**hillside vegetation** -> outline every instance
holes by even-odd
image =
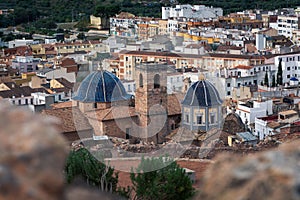
[[[0,0],[0,9],[8,9],[10,8],[15,9],[14,13],[7,16],[0,16],[0,27],[16,26],[22,24],[36,22],[36,26],[44,28],[53,28],[55,27],[54,23],[88,20],[88,16],[91,14],[104,15],[109,16],[113,15],[117,12],[123,11],[132,13],[139,16],[161,17],[161,6],[166,5],[170,5],[168,0],[155,0],[149,1],[127,0]],[[205,0],[201,1],[197,0],[178,0],[179,3],[199,4],[203,4],[208,6],[221,7],[223,8],[225,14],[232,12],[240,11],[246,9],[252,9],[256,8],[270,10],[286,7],[295,7],[300,4],[299,0],[288,0],[284,1],[278,0],[219,0]]]

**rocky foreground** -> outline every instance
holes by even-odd
[[[54,126],[58,121],[32,114],[29,112],[7,106],[1,102],[0,107],[0,178],[0,199],[12,200],[17,199],[67,199],[75,200],[80,199],[119,199],[119,197],[104,193],[85,187],[80,181],[74,185],[69,186],[65,185],[63,170],[68,150],[66,141],[60,135]],[[218,155],[215,161],[209,167],[200,183],[200,192],[197,193],[196,199],[275,199],[300,199],[300,141],[297,141],[289,143],[284,143],[274,150],[241,157],[237,155],[230,154],[224,154]]]

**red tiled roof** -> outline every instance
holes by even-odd
[[[5,55],[8,56],[12,55],[19,56],[23,56],[27,55],[28,56],[32,55],[32,49],[28,46],[21,46],[13,48],[8,48],[4,50]]]
[[[181,103],[179,103],[183,100],[184,96],[183,94],[179,93],[175,94],[168,95],[168,115],[180,115],[181,113]]]
[[[250,43],[251,44],[245,44],[247,52],[253,53],[257,52],[257,49],[254,44]]]
[[[55,46],[61,46],[76,45],[80,45],[95,44],[100,44],[101,42],[97,40],[93,40],[89,41],[80,42],[66,43],[56,43]]]
[[[74,59],[68,58],[64,58],[61,62],[61,66],[64,67],[77,66],[76,61],[75,63]]]
[[[207,54],[206,54],[202,57],[214,57],[218,58],[233,59],[231,58],[240,59],[266,59],[266,56],[262,55],[248,55],[236,54],[232,54],[216,53],[209,53]]]
[[[232,68],[237,69],[244,69],[248,70],[253,68],[253,66],[252,66],[239,65]]]
[[[257,118],[262,120],[265,121],[273,121],[278,119],[278,115],[274,115],[270,116]]]
[[[59,78],[54,80],[58,81],[61,85],[62,84],[65,88],[69,89],[73,89],[74,85],[75,84],[70,82],[64,78]]]
[[[53,109],[67,108],[72,107],[72,101],[66,101],[68,102],[56,103],[51,105]]]
[[[208,167],[212,164],[213,164],[213,161],[209,160],[198,160],[190,159],[192,160],[186,159],[180,159],[176,161],[179,166],[183,168],[187,168],[192,170],[195,171],[196,179],[196,180],[193,185],[194,187],[198,188],[200,187],[199,183],[205,172]],[[123,171],[118,171],[119,173],[119,179],[118,186],[124,187],[131,186],[132,184],[130,177],[130,172],[124,172],[129,170],[128,169],[123,170],[124,169],[123,168],[127,166],[127,168],[130,167],[136,168],[139,164],[141,160],[135,160],[131,159],[133,160],[111,160],[109,161],[109,165],[114,167],[114,168],[118,170],[118,169]]]
[[[65,108],[60,108],[47,110],[43,110],[42,113],[43,114],[51,116],[58,118],[61,123],[59,127],[60,129],[63,133],[74,132],[89,130],[92,130],[92,126],[89,123],[87,119],[81,112],[77,107],[63,107]]]
[[[167,52],[159,52],[143,51],[121,51],[120,54],[124,54],[139,55],[154,56],[169,57],[181,57],[181,56],[175,53]]]
[[[222,45],[218,46],[218,47],[216,51],[220,51],[235,50],[242,50],[243,48],[244,47],[240,47],[233,45]]]
[[[117,107],[113,106],[113,107],[105,109],[100,109],[92,111],[86,113],[86,116],[89,118],[96,119],[100,121],[107,121],[117,119],[119,119],[131,117],[135,117],[137,116],[137,112],[136,114],[135,111],[134,107],[119,106]]]

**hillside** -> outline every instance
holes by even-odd
[[[136,15],[143,16],[161,17],[161,6],[168,5],[169,0],[155,0],[149,1],[127,0],[0,0],[0,9],[4,9],[11,8],[15,9],[15,13],[6,17],[0,16],[0,27],[14,26],[25,23],[28,23],[42,19],[42,23],[48,22],[68,22],[74,21],[87,20],[89,15],[97,12],[103,10],[103,14],[98,12],[97,14],[112,15],[111,11],[123,11],[130,12]],[[232,12],[240,11],[246,9],[252,9],[256,8],[269,10],[286,7],[295,7],[300,4],[299,0],[288,0],[284,1],[278,0],[221,0],[205,0],[201,1],[197,0],[178,0],[179,3],[202,4],[209,6],[222,7],[225,14]],[[50,23],[48,27],[52,27],[52,24]],[[112,9],[107,9],[109,7]]]

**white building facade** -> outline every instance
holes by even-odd
[[[283,15],[279,15],[277,21],[277,23],[270,23],[270,27],[278,30],[278,34],[281,35],[283,35],[289,38],[292,38],[294,29],[295,30],[298,30],[300,26],[300,17],[298,16],[291,15],[289,16]]]
[[[174,7],[162,7],[162,19],[175,18],[182,18],[180,17],[189,18],[199,19],[218,18],[219,16],[223,16],[223,10],[224,9],[220,8],[207,7],[203,5],[196,5],[192,6],[192,5],[187,4],[185,5],[177,5]]]

